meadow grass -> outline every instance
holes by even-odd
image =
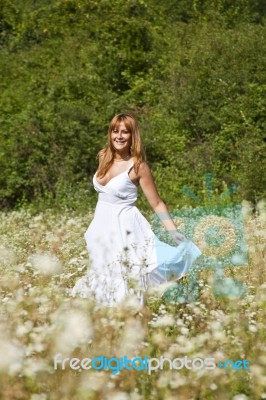
[[[83,235],[93,215],[90,211],[86,215],[68,210],[57,214],[51,208],[35,215],[27,209],[0,214],[0,278],[1,284],[0,355],[0,377],[1,399],[20,400],[85,400],[107,399],[118,400],[161,399],[172,400],[207,399],[266,399],[265,309],[266,305],[265,238],[265,202],[260,202],[254,213],[248,202],[243,201],[245,232],[248,248],[248,265],[225,269],[225,276],[240,279],[247,284],[247,294],[238,298],[216,297],[212,291],[213,277],[212,271],[201,271],[199,278],[199,301],[183,303],[168,303],[153,292],[147,294],[145,305],[141,306],[133,295],[129,297],[117,308],[107,308],[96,304],[90,299],[72,298],[69,293],[76,280],[84,274],[88,266],[88,256]],[[223,368],[191,370],[184,368],[179,370],[159,369],[148,375],[147,371],[123,370],[116,374],[106,371],[54,369],[53,357],[59,352],[65,357],[91,358],[103,355],[107,357],[140,357],[197,358],[213,357],[217,361],[245,359],[249,362],[250,370],[223,369]]]

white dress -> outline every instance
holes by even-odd
[[[186,239],[176,246],[171,246],[159,240],[152,230],[151,226],[135,205],[138,195],[138,188],[131,180],[128,174],[134,164],[132,163],[127,170],[112,178],[106,185],[102,185],[97,181],[95,172],[93,179],[94,188],[99,194],[93,220],[84,235],[89,253],[90,265],[86,274],[77,281],[71,292],[71,296],[90,297],[103,305],[114,306],[123,300],[126,295],[134,293],[138,296],[140,302],[143,303],[143,294],[149,285],[155,286],[173,279],[180,279],[188,270],[194,261],[201,253],[197,246],[191,241]]]

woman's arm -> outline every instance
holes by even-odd
[[[139,183],[151,207],[160,219],[162,222],[166,230],[174,237],[175,241],[179,243],[185,239],[183,235],[178,232],[176,226],[169,213],[169,211],[166,205],[160,197],[157,190],[152,174],[149,167],[146,162],[142,162],[140,166],[139,171]]]

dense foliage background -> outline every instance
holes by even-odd
[[[265,196],[266,179],[265,168],[266,50],[265,3],[261,0],[155,0],[0,0],[0,71],[0,204],[2,208],[13,208],[28,204],[65,206],[76,208],[94,204],[96,197],[91,182],[91,177],[97,167],[96,154],[106,141],[107,125],[113,114],[126,109],[135,111],[141,121],[144,144],[160,193],[170,208],[190,203],[182,190],[185,185],[200,194],[205,172],[214,173],[216,189],[221,191],[235,183],[239,186],[233,200],[238,201],[244,198],[254,202]],[[140,196],[140,205],[145,209],[145,204]]]

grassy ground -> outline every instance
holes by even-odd
[[[198,399],[266,399],[266,365],[265,322],[266,294],[265,251],[265,203],[261,203],[253,214],[247,202],[243,202],[245,233],[248,249],[248,265],[225,269],[225,276],[242,280],[247,286],[247,293],[241,297],[216,296],[213,290],[213,275],[211,271],[201,271],[199,277],[199,296],[196,302],[166,303],[157,293],[151,293],[147,296],[145,306],[140,306],[133,295],[116,309],[101,307],[89,299],[71,298],[68,293],[78,277],[82,276],[88,266],[88,257],[83,235],[92,217],[91,213],[83,215],[67,210],[59,214],[49,209],[35,216],[26,210],[0,214],[0,276],[1,282],[0,355],[0,375],[1,399],[23,400],[100,399],[124,400],[153,399],[181,400]],[[101,356],[121,358],[126,354],[128,358],[141,357],[196,358],[214,357],[216,364],[227,360],[248,360],[250,369],[215,368],[211,369],[169,369],[167,361],[164,368],[152,371],[124,370],[114,375],[111,371],[75,370],[68,367],[55,370],[53,359],[58,352],[64,357],[92,358]]]

